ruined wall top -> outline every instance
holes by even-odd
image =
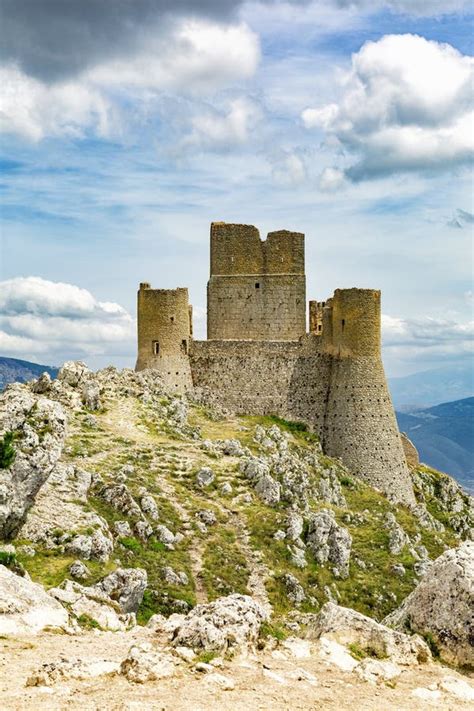
[[[213,222],[211,226],[211,276],[218,275],[240,275],[289,274],[304,275],[304,234],[285,230],[277,231],[269,233],[266,240],[261,240],[258,229],[250,225],[233,224],[221,222]]]

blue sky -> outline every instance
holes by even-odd
[[[134,316],[136,289],[141,280],[159,287],[189,286],[196,317],[196,332],[204,338],[209,222],[219,220],[253,223],[262,231],[290,228],[306,233],[308,298],[324,299],[337,287],[374,287],[383,291],[384,359],[391,376],[472,359],[472,150],[472,19],[463,0],[389,0],[270,2],[179,2],[173,14],[161,0],[114,4],[88,0],[80,5],[69,0],[0,0],[8,41],[0,56],[3,107],[0,111],[1,189],[0,353],[54,364],[78,356],[96,368],[105,364],[134,365]]]

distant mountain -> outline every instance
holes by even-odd
[[[429,407],[440,403],[468,398],[474,395],[474,369],[469,366],[454,366],[419,372],[403,377],[390,378],[388,382],[394,404],[396,410],[405,411],[418,408]]]
[[[45,371],[49,373],[52,377],[56,377],[59,369],[54,367],[17,359],[0,356],[0,392],[8,384],[12,382],[26,382],[38,377]]]
[[[474,492],[474,397],[445,403],[429,408],[416,410],[410,413],[396,413],[400,430],[406,433],[418,449],[421,461],[456,478],[461,485],[470,492]]]

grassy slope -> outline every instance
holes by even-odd
[[[214,458],[203,450],[193,431],[210,440],[237,438],[257,454],[258,449],[253,437],[256,425],[269,426],[276,423],[289,434],[292,447],[314,448],[314,438],[299,425],[270,417],[235,417],[217,420],[204,407],[190,406],[187,434],[180,433],[158,412],[129,397],[123,410],[123,401],[107,401],[105,410],[97,415],[99,426],[96,430],[87,425],[86,410],[74,416],[64,458],[80,467],[98,473],[105,483],[112,482],[125,464],[133,464],[134,470],[126,481],[130,491],[139,501],[139,489],[144,486],[154,497],[160,513],[160,522],[174,531],[190,531],[173,550],[169,550],[153,536],[145,543],[134,537],[121,539],[108,565],[88,562],[91,573],[90,584],[118,565],[145,568],[150,582],[138,618],[143,623],[155,612],[168,613],[176,609],[176,599],[192,605],[203,599],[211,599],[233,591],[247,592],[251,566],[241,533],[246,528],[248,545],[259,554],[263,562],[272,572],[265,584],[276,619],[291,609],[280,577],[289,571],[301,582],[309,599],[301,605],[301,610],[314,611],[328,599],[328,592],[343,604],[380,619],[397,606],[417,582],[413,570],[414,560],[406,548],[398,556],[388,553],[388,533],[382,524],[385,513],[392,511],[410,536],[419,533],[432,558],[457,541],[451,528],[439,534],[421,529],[413,515],[405,507],[394,507],[378,492],[349,476],[337,462],[321,457],[324,465],[335,465],[351,514],[360,514],[358,523],[344,523],[343,516],[348,512],[319,501],[312,502],[312,509],[332,508],[338,521],[349,528],[353,541],[350,576],[346,581],[335,578],[330,568],[319,565],[307,554],[308,566],[301,570],[292,565],[285,541],[274,540],[274,532],[284,527],[285,511],[283,505],[271,508],[263,504],[238,469],[238,460],[231,457]],[[34,558],[19,554],[19,559],[32,577],[50,587],[67,577],[72,559],[58,549],[48,550],[37,547]],[[88,506],[110,523],[128,518],[101,500],[97,486],[91,493]],[[188,585],[170,586],[163,580],[162,569],[166,565],[187,573]],[[210,466],[216,474],[216,480],[207,490],[200,490],[194,476],[201,466]],[[204,533],[199,529],[197,512],[209,508],[216,516],[217,522]],[[402,562],[407,571],[403,578],[393,575],[391,566]],[[429,502],[431,512],[450,523],[435,502]],[[221,494],[221,484],[231,482],[233,494]],[[357,564],[357,559],[366,562],[365,568]]]

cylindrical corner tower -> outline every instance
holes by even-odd
[[[415,504],[413,489],[386,380],[381,357],[381,329],[380,292],[374,290],[348,289],[336,291],[332,300],[332,349],[333,360],[323,436],[323,446],[328,455],[340,458],[353,473],[387,494],[390,499],[408,504]]]
[[[190,316],[191,312],[188,301],[188,292],[187,288],[167,289],[152,289],[149,283],[140,283],[137,301],[138,356],[136,366],[137,371],[149,368],[159,371],[163,378],[166,387],[177,393],[182,393],[192,388],[192,382],[189,355],[191,328]]]

